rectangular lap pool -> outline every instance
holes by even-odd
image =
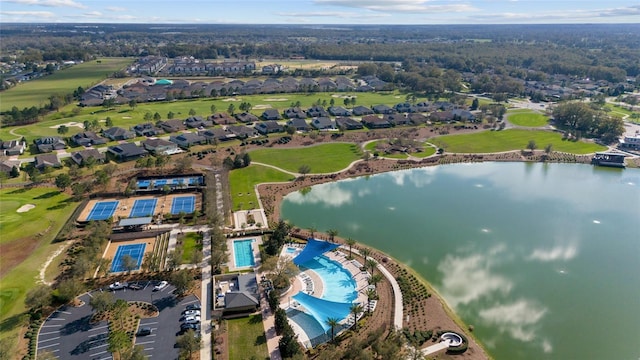
[[[255,239],[246,239],[244,240],[237,240],[233,241],[234,255],[235,267],[239,268],[242,267],[254,266],[255,262],[253,254],[253,244],[255,241]]]

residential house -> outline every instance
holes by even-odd
[[[57,154],[43,154],[35,156],[34,164],[35,168],[41,171],[48,167],[60,168],[62,165],[58,159]]]
[[[266,121],[258,123],[255,127],[255,128],[260,134],[265,135],[272,133],[276,133],[283,132],[284,130],[284,126],[279,124],[275,121]]]
[[[377,114],[391,114],[395,113],[395,110],[392,108],[386,105],[382,104],[378,105],[376,105],[372,107],[372,110]]]
[[[470,122],[475,122],[476,118],[474,114],[467,110],[461,109],[454,109],[451,111],[453,115],[455,120]]]
[[[2,151],[5,156],[10,156],[19,155],[23,154],[25,149],[26,149],[26,142],[19,140],[9,140],[11,141],[7,141],[1,142],[1,146]]]
[[[106,130],[103,130],[102,135],[114,141],[117,141],[131,139],[135,137],[135,133],[131,131],[118,127],[113,127]]]
[[[403,114],[399,114],[395,113],[397,114],[391,114],[385,115],[382,117],[394,126],[404,125],[408,125],[410,124],[410,120]]]
[[[320,117],[329,117],[330,115],[322,106],[318,105],[314,105],[306,111],[306,112],[308,116],[313,118]]]
[[[230,116],[226,113],[217,113],[209,116],[208,119],[210,121],[214,124],[221,125],[225,125],[234,124],[237,122],[235,118]]]
[[[292,119],[287,122],[287,126],[293,128],[297,131],[306,132],[310,130],[311,130],[311,128],[309,124],[303,119],[299,118],[295,118],[293,119]]]
[[[351,115],[351,112],[348,110],[342,107],[338,106],[331,106],[330,108],[329,106],[328,112],[333,116],[339,116],[346,117]]]
[[[301,119],[305,119],[307,116],[305,112],[301,109],[298,107],[293,107],[286,109],[284,112],[284,117],[288,119],[292,119],[296,118]]]
[[[135,125],[132,129],[135,133],[138,136],[142,136],[151,137],[159,135],[164,133],[164,131],[160,128],[151,123],[145,123],[143,124],[139,124]]]
[[[428,122],[428,118],[424,115],[420,113],[409,113],[407,117],[412,124],[417,125],[423,124]]]
[[[67,148],[66,143],[59,137],[46,137],[40,138],[35,140],[34,142],[39,152],[44,153],[50,152],[56,150],[61,150]]]
[[[362,118],[362,124],[368,128],[370,129],[389,128],[393,125],[388,121],[379,117],[376,115],[367,115]]]
[[[116,160],[123,161],[128,161],[137,159],[143,157],[147,155],[147,151],[143,148],[136,145],[132,143],[125,143],[109,147],[107,152],[113,156]]]
[[[363,106],[357,106],[352,109],[352,111],[353,115],[358,116],[362,116],[374,114],[373,110],[370,109],[370,108]]]
[[[362,129],[363,127],[362,123],[353,119],[349,117],[337,117],[335,121],[338,128],[344,130],[353,130]]]
[[[327,117],[318,117],[314,119],[313,119],[311,123],[312,126],[318,130],[323,131],[335,130],[336,129],[336,125],[334,121]]]
[[[430,118],[432,121],[443,122],[450,122],[454,121],[454,116],[452,112],[453,111],[435,111],[437,112],[433,112],[430,114]]]
[[[239,121],[243,123],[252,123],[260,120],[259,119],[257,116],[247,112],[242,112],[244,113],[237,114],[236,113],[235,118]]]
[[[161,128],[167,133],[173,133],[185,130],[186,128],[182,120],[174,119],[170,119],[172,120],[161,121],[159,124],[160,128]]]
[[[259,135],[258,131],[254,128],[249,127],[245,126],[228,126],[227,129],[228,130],[232,133],[238,138],[241,139],[245,139],[251,137],[255,137],[259,136]]]
[[[203,144],[207,142],[206,138],[196,133],[182,133],[182,134],[170,136],[169,141],[176,143],[179,146],[183,148],[188,148],[194,145]]]
[[[79,146],[87,146],[98,145],[107,143],[107,139],[104,138],[91,131],[83,131],[85,132],[80,132],[72,136],[71,139],[72,142]]]
[[[416,112],[426,112],[430,111],[431,105],[427,102],[419,102],[413,106],[415,108]]]
[[[7,174],[10,174],[14,167],[19,171],[20,169],[20,163],[19,161],[5,160],[4,161],[0,161],[0,172]]]
[[[161,154],[166,155],[170,155],[179,152],[178,146],[176,143],[162,139],[156,138],[152,139],[148,139],[141,142],[142,146],[149,152],[155,155],[159,155]]]
[[[77,164],[81,166],[85,164],[88,159],[93,158],[96,163],[101,163],[105,161],[105,155],[94,148],[93,148],[75,152],[71,152],[71,159]]]
[[[203,128],[210,127],[214,125],[213,121],[206,119],[203,118],[199,116],[191,116],[184,120],[185,125],[189,128]]]
[[[619,147],[624,149],[639,150],[640,150],[640,137],[637,133],[634,137],[634,135],[630,136],[624,136],[623,139],[619,140]]]
[[[404,103],[399,103],[397,104],[393,107],[395,111],[402,113],[408,113],[421,112],[419,108],[416,106],[406,102]]]
[[[267,109],[263,112],[262,117],[265,120],[279,120],[282,118],[281,117],[279,113],[276,109]]]
[[[449,111],[454,109],[456,107],[452,103],[444,101],[438,101],[433,103],[433,107],[436,109],[443,111]]]
[[[277,64],[269,64],[271,65],[266,65],[262,67],[262,74],[265,75],[271,75],[276,74],[283,70],[285,68],[281,65]]]
[[[222,141],[227,141],[236,138],[236,135],[232,133],[232,132],[225,128],[214,128],[210,129],[203,130],[198,132],[198,134],[205,137],[209,143],[212,143]]]
[[[321,91],[325,91],[325,92],[329,91],[333,91],[337,90],[337,86],[335,82],[333,80],[326,78],[322,78],[317,81],[319,87]]]

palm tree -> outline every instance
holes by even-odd
[[[365,264],[365,267],[369,268],[372,275],[374,274],[374,271],[377,265],[377,263],[376,261],[372,259],[368,259]]]
[[[366,262],[368,258],[369,255],[371,255],[371,251],[367,248],[364,248],[360,250],[360,254],[364,257],[364,261]]]
[[[354,318],[354,330],[358,329],[357,328],[357,316],[358,314],[363,312],[363,308],[360,304],[356,303],[353,303],[350,308],[350,312],[353,314]]]
[[[374,274],[376,275],[372,275],[368,280],[369,285],[374,285],[377,289],[377,284],[381,282],[383,279],[382,275],[380,274]]]
[[[349,247],[349,258],[352,258],[352,248],[356,243],[356,241],[355,240],[351,238],[347,238],[345,242]]]
[[[308,230],[310,233],[310,237],[313,238],[314,238],[315,232],[318,230],[314,227],[312,226],[308,228]]]
[[[329,236],[329,240],[330,242],[334,242],[335,235],[336,236],[337,236],[339,232],[335,229],[330,229],[326,231]]]
[[[367,300],[368,300],[368,304],[370,304],[370,301],[374,299],[377,299],[378,296],[376,290],[372,289],[368,289],[366,292]],[[370,306],[367,306],[367,312],[371,312],[371,310]]]
[[[326,319],[326,324],[331,327],[331,341],[334,342],[335,338],[335,327],[339,325],[339,320],[336,318],[330,317]]]

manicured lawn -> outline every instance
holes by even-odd
[[[194,252],[198,251],[202,251],[202,240],[203,236],[197,233],[193,232],[189,232],[184,234],[184,238],[182,240],[182,249],[183,251],[181,260],[183,264],[190,264],[192,260]]]
[[[348,143],[329,143],[310,147],[290,149],[261,149],[249,152],[253,161],[269,164],[283,169],[288,171],[297,173],[302,165],[309,165],[312,173],[326,173],[339,171],[345,168],[352,162],[360,158],[362,154],[357,145]]]
[[[411,155],[414,157],[420,158],[424,158],[432,155],[435,154],[435,153],[437,149],[432,146],[428,144],[425,144],[423,148],[423,151],[419,153],[412,153]]]
[[[34,188],[30,189],[0,189],[0,195],[2,202],[0,209],[0,224],[2,231],[1,242],[3,246],[2,261],[9,261],[27,256],[23,261],[3,276],[0,280],[0,332],[3,336],[16,331],[18,315],[25,310],[24,301],[26,292],[34,286],[40,268],[50,254],[61,245],[51,243],[64,224],[76,207],[77,203],[67,201],[70,197],[51,188]],[[26,204],[32,204],[37,207],[27,212],[17,214],[16,210]]]
[[[262,321],[262,317],[259,313],[248,317],[227,320],[229,339],[230,360],[263,359],[269,359],[269,355],[266,343],[266,338]]]
[[[231,171],[229,175],[230,191],[233,204],[233,211],[240,210],[246,210],[253,209],[258,207],[258,202],[254,188],[257,184],[269,182],[285,182],[294,179],[291,175],[279,171],[268,167],[253,164],[247,167]]]
[[[423,147],[423,151],[418,153],[412,153],[410,154],[412,157],[423,158],[433,155],[436,151],[434,147],[427,143]],[[364,148],[367,151],[374,153],[378,144],[381,143],[385,143],[387,142],[386,138],[381,140],[373,141],[366,144]],[[389,154],[379,153],[379,157],[383,157],[397,159],[407,159],[409,156],[403,153],[399,153]]]
[[[22,83],[15,87],[0,93],[0,111],[10,110],[14,106],[22,109],[25,107],[37,106],[39,107],[48,103],[48,98],[52,95],[63,95],[71,93],[80,86],[86,89],[94,85],[103,80],[113,73],[120,70],[133,62],[133,58],[102,58],[98,60],[90,61],[55,72],[51,75],[38,79]]]
[[[509,122],[513,124],[518,126],[535,127],[541,127],[547,125],[549,119],[544,115],[536,112],[528,111],[519,111],[515,112],[511,112],[507,114],[507,118]]]
[[[561,134],[553,132],[537,130],[531,130],[512,129],[500,131],[486,131],[472,134],[454,135],[448,135],[435,138],[431,142],[436,145],[443,148],[448,152],[461,153],[482,153],[499,152],[526,149],[528,143],[531,139],[535,141],[539,149],[543,149],[546,145],[551,144],[554,151],[566,152],[576,154],[587,154],[605,150],[606,147],[592,143],[579,141],[575,142],[571,141],[563,140]]]

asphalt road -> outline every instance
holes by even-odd
[[[68,306],[63,306],[55,312],[43,323],[38,336],[38,353],[50,352],[61,360],[71,360],[82,359],[101,360],[112,359],[111,354],[107,351],[108,327],[106,320],[93,325],[89,323],[93,312],[89,304],[91,294],[101,290],[96,290],[78,297],[84,304],[78,307]],[[152,331],[150,335],[134,338],[135,345],[142,345],[148,358],[157,359],[178,359],[179,349],[175,347],[176,338],[180,330],[180,317],[187,304],[200,302],[193,294],[179,300],[173,293],[174,287],[170,285],[159,291],[153,291],[153,286],[158,282],[142,282],[143,288],[139,290],[123,289],[114,292],[114,298],[129,301],[143,301],[152,303],[159,309],[159,315],[153,318],[141,319],[139,327],[150,327]]]

